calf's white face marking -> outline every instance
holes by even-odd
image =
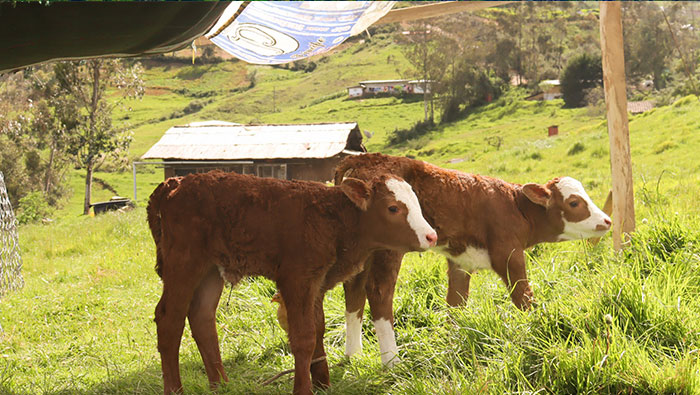
[[[434,235],[435,231],[424,218],[416,195],[409,184],[403,181],[392,178],[386,181],[386,185],[389,190],[394,193],[396,199],[406,205],[408,210],[407,219],[409,225],[416,234],[422,248],[426,249],[432,245],[428,240],[428,235]]]
[[[557,188],[561,193],[563,197],[564,204],[566,204],[567,199],[573,195],[578,196],[586,202],[590,215],[586,218],[577,222],[569,222],[563,215],[564,227],[563,233],[559,236],[560,240],[572,240],[603,236],[609,229],[611,220],[608,215],[603,212],[594,204],[579,181],[570,177],[563,177],[555,184]]]

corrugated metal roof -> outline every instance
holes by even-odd
[[[259,125],[244,125],[218,121],[208,121],[173,127],[166,131],[162,138],[142,156],[142,159],[222,160],[263,159],[304,158],[326,158],[331,157],[345,150],[348,143],[348,138],[354,129],[359,136],[359,128],[357,123],[293,124]]]
[[[392,80],[376,80],[360,81],[359,84],[380,84],[399,83],[408,83],[409,80],[403,79],[394,79]]]
[[[650,110],[654,108],[654,102],[650,101],[639,101],[635,102],[631,101],[627,103],[627,111],[633,114],[642,113]]]

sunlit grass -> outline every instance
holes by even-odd
[[[444,301],[446,279],[444,258],[431,252],[407,254],[400,276],[394,303],[401,364],[389,371],[379,363],[378,346],[369,320],[364,320],[364,354],[347,361],[344,357],[344,309],[342,287],[336,287],[326,297],[327,333],[325,339],[331,365],[332,393],[504,393],[536,391],[559,393],[696,393],[700,391],[698,350],[700,346],[700,221],[662,208],[655,214],[641,210],[648,220],[639,226],[630,247],[624,254],[613,254],[608,235],[594,248],[581,241],[540,246],[529,253],[529,273],[537,303],[535,308],[525,313],[514,308],[500,279],[492,272],[475,273],[467,307],[449,309]],[[143,207],[130,212],[66,219],[50,226],[30,225],[21,229],[26,287],[3,298],[0,319],[4,330],[0,351],[5,366],[0,371],[0,393],[158,393],[161,386],[153,310],[160,294],[160,282],[153,270],[154,248],[146,225]],[[288,377],[263,388],[259,382],[294,364],[285,336],[276,322],[275,307],[269,300],[275,290],[270,280],[250,279],[223,293],[217,320],[225,366],[231,380],[219,393],[288,393],[292,388]],[[206,378],[196,346],[186,328],[181,354],[184,385],[189,393],[208,393]]]

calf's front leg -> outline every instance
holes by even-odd
[[[365,302],[367,297],[365,288],[369,267],[365,266],[365,270],[343,283],[346,309],[345,313],[346,325],[346,336],[345,355],[349,357],[362,351],[362,324]]]
[[[387,250],[375,252],[372,263],[369,267],[366,286],[366,292],[379,344],[382,363],[391,368],[399,362],[398,351],[393,325],[394,321],[393,310],[393,300],[396,283],[402,260],[403,254]]]

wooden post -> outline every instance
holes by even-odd
[[[629,234],[634,231],[635,225],[634,200],[627,107],[621,11],[621,3],[617,1],[600,1],[600,29],[603,75],[604,88],[607,113],[613,193],[613,242],[615,250],[622,249]]]

